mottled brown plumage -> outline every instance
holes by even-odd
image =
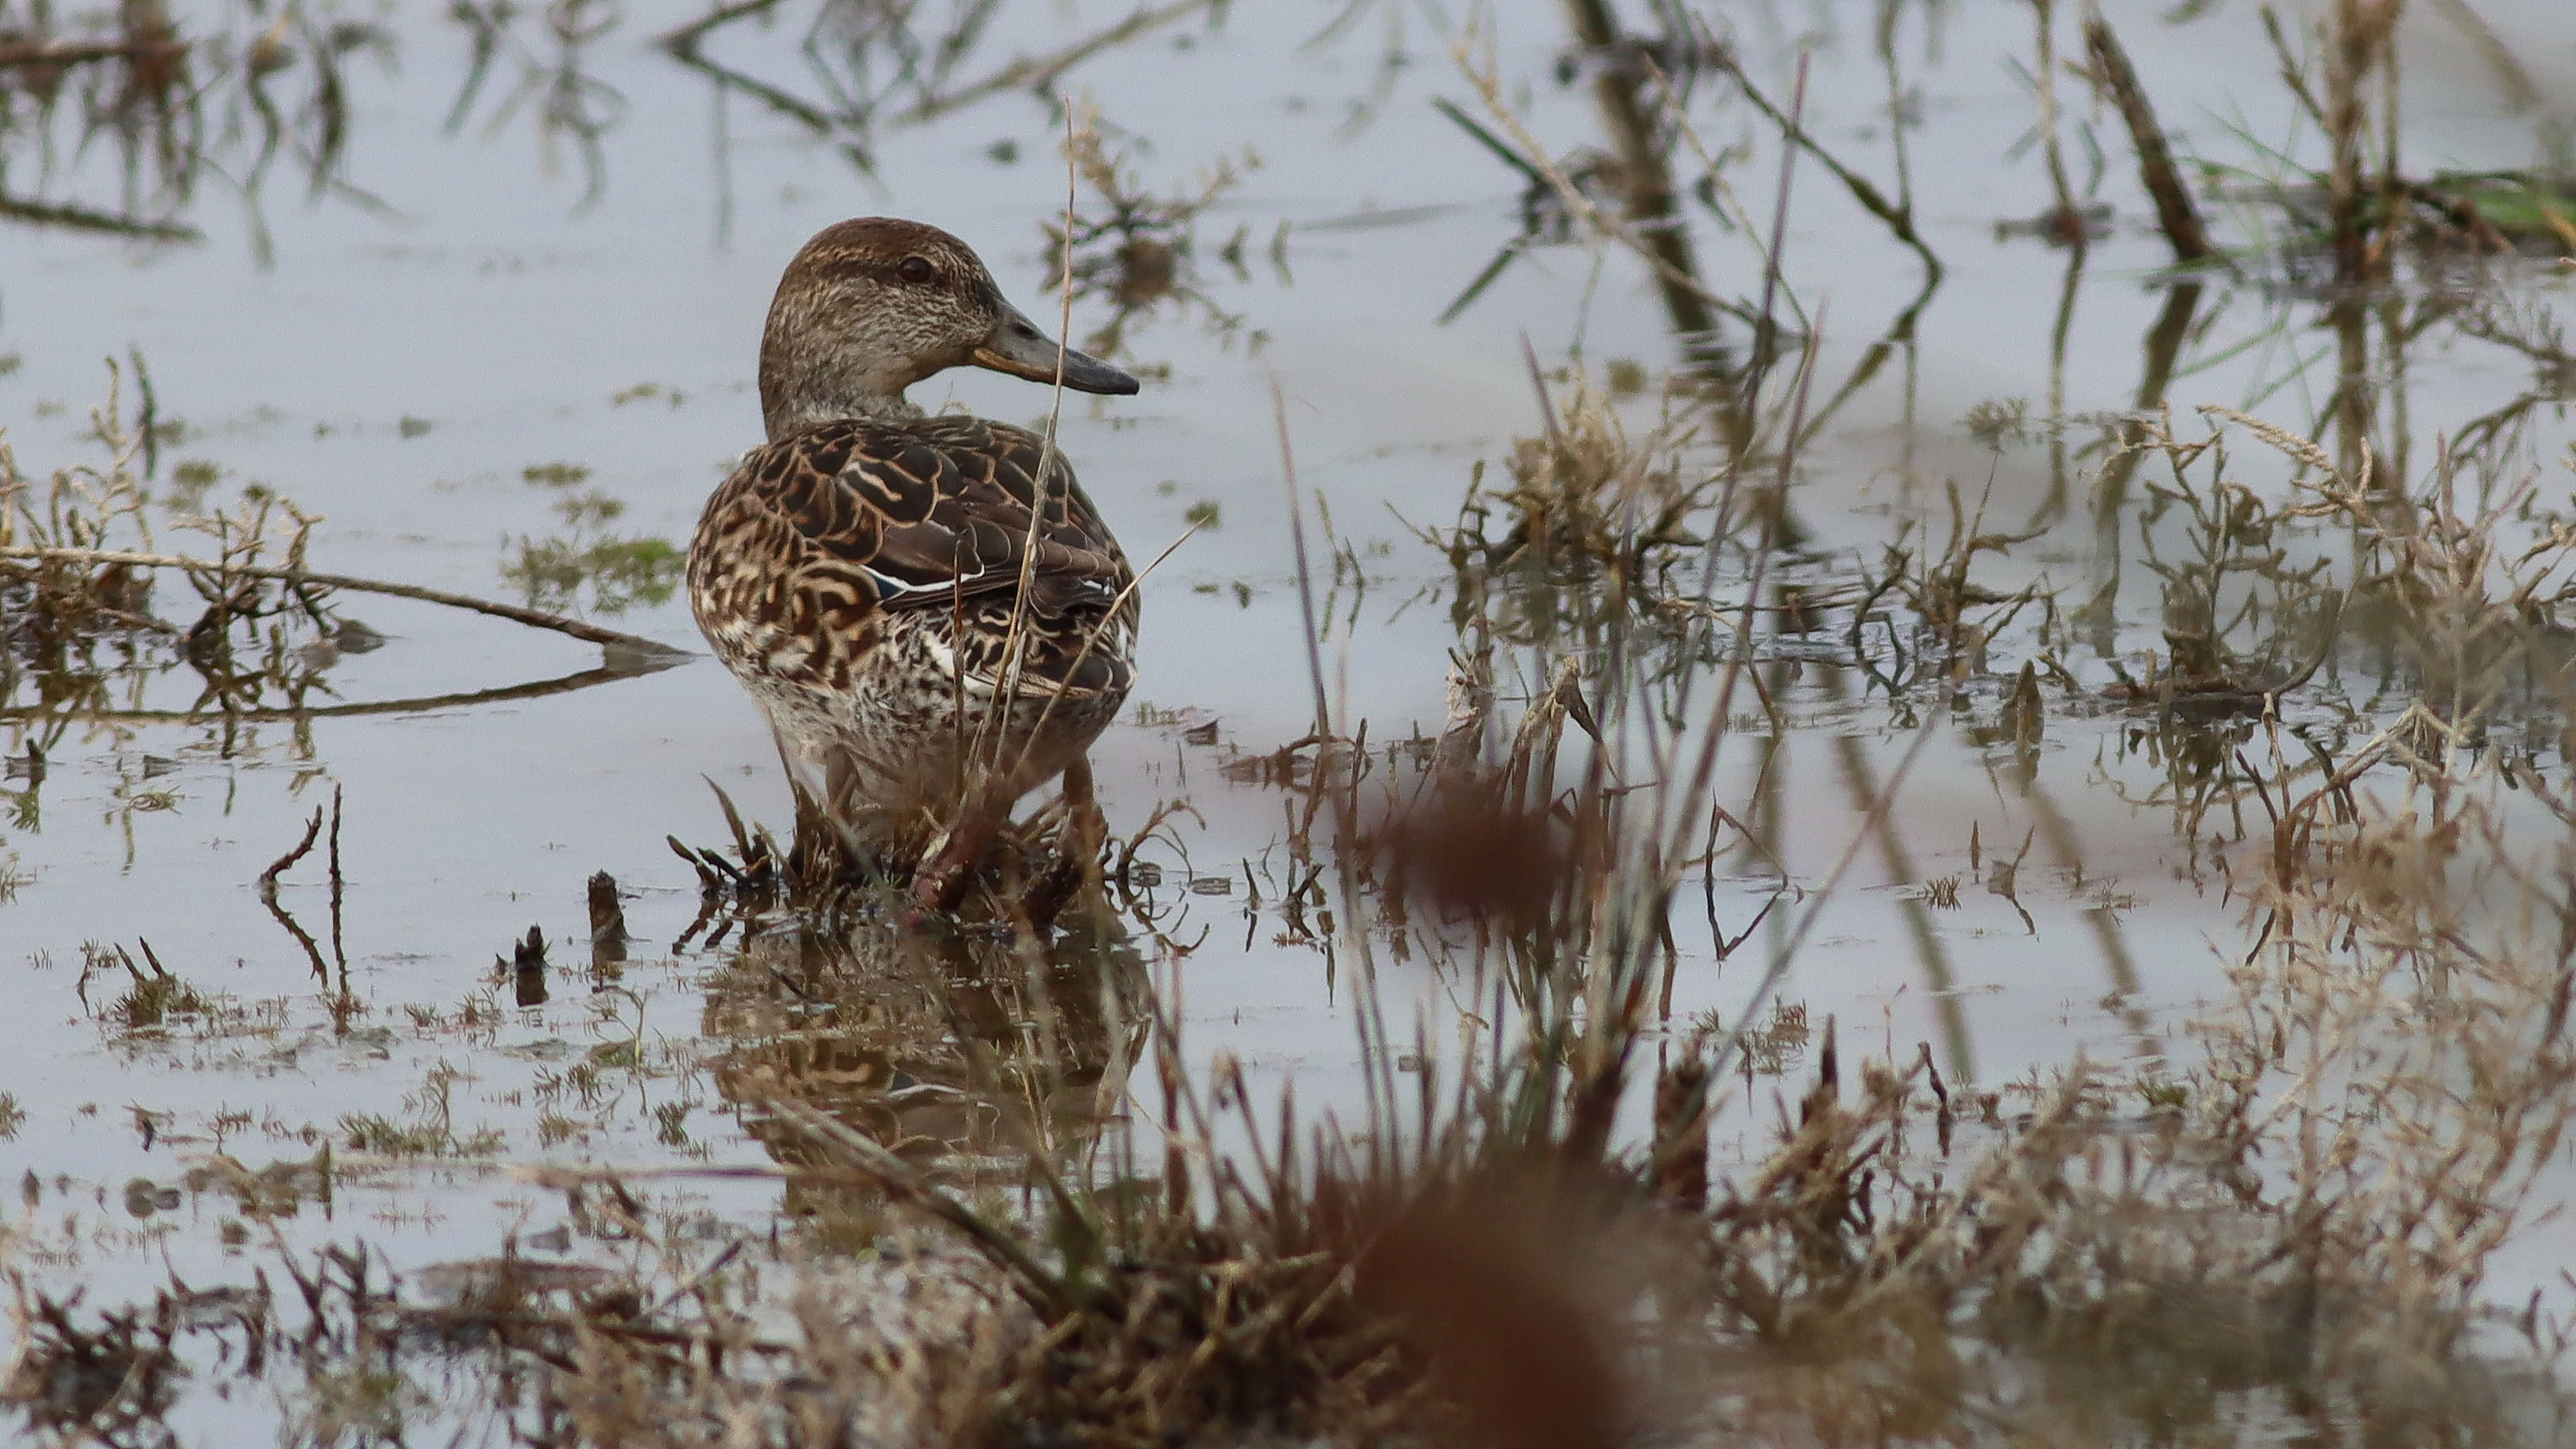
[[[769,443],[748,453],[710,499],[689,551],[690,598],[703,633],[767,715],[800,792],[857,847],[884,857],[938,851],[917,878],[924,899],[945,905],[1010,801],[1062,773],[1077,813],[1096,835],[1084,751],[1119,709],[1131,682],[1137,611],[1128,561],[1061,456],[1028,430],[968,416],[924,416],[902,389],[946,367],[971,364],[1047,382],[1105,394],[1137,391],[1128,374],[1056,344],[1002,299],[983,263],[951,235],[917,223],[882,218],[845,221],[816,235],[785,270],[761,348],[760,386]]]

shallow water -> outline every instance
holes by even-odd
[[[404,1265],[475,1254],[561,1223],[561,1206],[506,1167],[762,1161],[707,1064],[705,994],[718,954],[673,947],[697,911],[697,881],[663,842],[723,837],[708,778],[758,818],[784,822],[785,793],[765,731],[733,682],[706,657],[544,697],[240,725],[84,718],[46,746],[47,774],[0,836],[0,942],[17,1009],[0,1026],[5,1088],[25,1115],[0,1151],[29,1215],[79,1256],[39,1263],[108,1301],[163,1278],[225,1276],[227,1197],[152,1198],[218,1150],[252,1165],[304,1155],[348,1113],[418,1122],[442,1068],[454,1134],[501,1133],[489,1161],[377,1165],[283,1228],[296,1243],[363,1235]],[[806,235],[845,214],[909,214],[957,231],[1031,315],[1053,321],[1043,227],[1064,203],[1055,111],[1018,89],[866,137],[870,170],[744,89],[722,90],[653,44],[685,12],[580,10],[579,86],[548,78],[559,43],[531,13],[461,105],[471,37],[437,7],[385,6],[347,67],[346,195],[310,197],[289,153],[252,200],[212,174],[181,204],[143,207],[203,231],[186,245],[24,224],[0,225],[0,423],[26,471],[94,460],[83,420],[109,386],[99,359],[141,355],[162,417],[161,484],[194,459],[318,512],[314,567],[501,598],[513,543],[566,531],[531,468],[570,463],[625,507],[611,531],[683,543],[706,492],[759,429],[750,365],[776,272]],[[1365,577],[1336,576],[1321,653],[1337,719],[1386,742],[1445,721],[1451,570],[1410,529],[1450,523],[1474,465],[1540,429],[1528,364],[1674,367],[1673,324],[1632,256],[1576,243],[1535,247],[1447,326],[1435,320],[1517,229],[1519,180],[1427,102],[1476,104],[1433,11],[1383,1],[1324,39],[1330,6],[1198,7],[1065,73],[1152,190],[1251,149],[1260,163],[1196,223],[1195,302],[1168,302],[1127,325],[1142,397],[1065,400],[1062,440],[1132,555],[1149,559],[1217,507],[1146,584],[1144,649],[1131,714],[1094,751],[1114,832],[1183,797],[1200,813],[1155,846],[1183,962],[1190,1049],[1348,1112],[1359,1102],[1349,978],[1282,934],[1283,796],[1219,772],[1312,726],[1273,389],[1307,490]],[[1783,275],[1819,329],[1818,408],[1790,506],[1829,576],[1915,518],[1941,529],[1952,479],[2005,531],[2047,530],[1980,568],[1989,587],[2116,588],[2106,650],[2062,660],[2087,692],[2164,645],[2137,519],[2100,547],[2085,496],[2095,427],[1988,448],[1962,422],[1979,404],[2026,398],[2033,422],[2130,408],[2168,289],[2118,128],[2061,80],[2061,104],[2097,129],[2113,223],[2081,256],[1996,229],[2050,204],[2025,87],[2030,7],[1984,0],[1907,12],[1898,30],[1916,211],[1946,271],[1926,298],[1920,263],[1812,163],[1796,171]],[[2181,841],[2139,718],[2106,704],[2052,712],[2026,781],[2010,751],[1940,722],[1778,990],[1873,1049],[1930,1041],[1953,1079],[1992,1086],[2083,1054],[2151,1063],[2242,936],[2200,841]],[[2518,110],[2462,34],[2424,13],[2409,22],[2407,145],[2424,169],[2528,166],[2576,91],[2551,0],[2482,6],[2548,103]],[[1798,804],[1776,846],[1793,883],[1821,887],[1915,739],[1853,672],[1810,663],[1776,675],[1790,731],[1766,787]],[[2335,386],[2319,305],[2262,267],[2204,285],[2169,400],[2238,406],[2304,429]],[[2203,158],[2257,168],[2256,144],[2307,149],[2250,14],[2229,6],[2194,21],[2115,16],[2169,127]],[[593,669],[595,647],[423,604],[349,596],[340,605],[389,641],[328,665],[330,702],[371,705],[509,687]],[[1775,95],[1809,46],[1813,126],[1839,155],[1888,185],[1884,85],[1858,12],[1742,5],[1726,14]],[[2529,360],[2444,333],[2410,354],[2381,401],[2418,474],[2441,436],[2535,386]],[[1554,7],[1519,5],[1477,33],[1530,130],[1558,151],[1606,144]],[[84,941],[139,946],[244,1019],[150,1034],[101,1019],[127,980],[81,972]],[[64,125],[8,149],[10,194],[114,210],[128,190],[112,145]],[[318,853],[285,873],[278,895],[365,1010],[344,1021],[254,885],[336,793],[344,897],[335,910]],[[1777,183],[1775,135],[1704,75],[1691,112],[1756,215]],[[801,11],[715,34],[709,55],[820,104]],[[957,74],[1072,43],[1118,18],[1113,6],[1008,6]],[[585,982],[584,880],[604,869],[624,887],[636,943],[613,992]],[[1674,1008],[1735,1016],[1758,972],[1713,961],[1704,923],[1685,933]],[[1042,389],[945,374],[914,395],[1019,422],[1046,412]],[[1758,252],[1696,210],[1691,235],[1711,290],[1751,295]],[[520,1008],[492,964],[534,925],[553,943],[553,999]],[[2286,713],[2333,730],[2366,718],[2373,681],[2352,667]],[[1778,876],[1736,861],[1710,887],[1726,931],[1751,924]],[[1966,692],[1988,720],[2033,643],[2007,634]],[[682,649],[699,643],[676,599],[605,621]],[[198,688],[183,664],[119,702],[130,712],[187,710]],[[776,1206],[774,1183],[683,1188],[739,1222]],[[185,33],[255,37],[262,15],[219,6],[178,12]],[[603,116],[593,171],[579,135],[545,121],[550,94]],[[1396,1011],[1446,995],[1419,961],[1387,968]],[[2569,437],[2563,400],[2543,395],[2526,451],[2545,460]],[[2536,261],[2509,269],[2507,294],[2552,303],[2568,277]],[[2010,894],[1982,887],[2027,838],[2032,851]],[[1845,397],[1834,396],[1888,334],[1902,344]],[[606,1046],[613,1071],[568,1087],[564,1072]],[[185,582],[162,578],[162,613],[185,623]],[[1940,877],[1964,877],[1952,909],[1919,898]],[[1620,404],[1633,430],[1652,424],[1651,389]],[[214,143],[217,165],[242,177],[251,149]],[[1077,339],[1107,318],[1096,298],[1073,308]],[[0,744],[26,751],[23,690]],[[2222,231],[2279,223],[2248,205]],[[1739,799],[1757,765],[1728,759]]]

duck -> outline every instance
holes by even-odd
[[[1104,832],[1087,754],[1131,690],[1139,615],[1135,572],[1052,438],[963,412],[932,415],[905,397],[907,388],[951,367],[977,367],[1095,395],[1136,395],[1139,380],[1107,362],[1060,344],[1005,299],[984,262],[957,236],[919,221],[871,216],[838,222],[811,237],[786,266],[767,317],[757,369],[766,441],[745,454],[709,498],[687,553],[686,586],[700,632],[767,719],[796,795],[801,836],[809,818],[836,830],[852,858],[892,870],[909,864],[918,908],[952,910],[996,830],[1022,795],[1061,780],[1074,861],[1092,861]]]

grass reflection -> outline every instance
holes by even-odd
[[[366,21],[319,18],[296,6],[269,17],[252,12],[235,25],[206,26],[175,14],[159,0],[131,0],[112,9],[60,17],[46,4],[0,13],[0,155],[19,160],[14,176],[35,178],[35,190],[0,193],[0,217],[29,224],[163,241],[195,241],[202,233],[187,218],[205,181],[217,180],[247,199],[254,250],[264,262],[272,251],[262,203],[268,182],[281,165],[293,167],[310,198],[332,197],[380,210],[384,205],[347,175],[353,68],[363,58],[389,64],[395,49],[391,32]],[[94,180],[84,158],[104,153],[108,177]]]
[[[688,1025],[648,1032],[613,880],[593,879],[589,978],[548,965],[539,931],[487,980],[530,1009],[583,984],[605,1038],[544,1075],[536,1145],[566,1151],[614,1121],[647,1124],[676,1165],[629,1171],[602,1155],[532,1168],[563,1222],[399,1284],[366,1249],[269,1244],[238,1290],[170,1286],[91,1306],[22,1276],[11,1398],[36,1428],[155,1437],[192,1362],[277,1392],[297,1434],[581,1443],[1476,1442],[2552,1442],[2569,1330],[2540,1300],[2496,1304],[2504,1244],[2557,1200],[2576,1087],[2568,720],[2576,527],[2561,499],[2563,348],[2545,301],[2407,254],[2365,168],[2266,214],[2315,234],[2314,287],[2278,288],[2262,255],[2164,286],[2116,413],[2076,413],[2086,233],[2057,231],[2045,390],[1969,412],[1970,457],[2028,492],[1917,467],[1915,298],[1837,373],[1778,228],[1745,211],[1760,266],[1728,297],[1705,248],[1668,245],[1701,198],[1683,161],[1727,70],[1677,7],[1654,7],[1661,33],[1582,37],[1559,84],[1589,86],[1606,150],[1537,152],[1478,122],[1557,209],[1510,245],[1642,244],[1643,303],[1673,335],[1673,373],[1594,388],[1584,358],[1531,355],[1530,417],[1422,539],[1448,632],[1452,712],[1439,722],[1333,719],[1237,751],[1217,773],[1281,821],[1267,852],[1192,864],[1207,823],[1171,798],[1104,855],[1098,892],[1052,863],[1047,821],[1006,841],[963,920],[895,923],[880,881],[809,890],[795,850],[734,819],[730,850],[687,849],[705,910],[675,946]],[[815,72],[732,70],[708,58],[787,4],[720,9],[673,44],[703,73],[853,144],[972,102],[1008,29],[1006,7],[810,6]],[[37,701],[10,745],[10,801],[32,829],[47,749],[140,718],[129,677],[159,654],[130,574],[12,572],[12,683]],[[1219,898],[1351,1024],[1358,1108],[1325,1116],[1206,1041],[1185,989],[1230,966],[1182,911]],[[1134,310],[1186,304],[1203,195],[1155,198],[1100,149],[1064,285]],[[313,644],[328,615],[271,586],[205,598],[230,652],[185,655],[227,721],[317,717],[269,640]],[[402,1112],[350,1112],[331,1141],[418,1168],[493,1148],[444,1058]],[[222,997],[103,947],[99,1029],[132,1046],[237,1028]],[[1865,495],[1816,461],[1824,419],[1872,391],[1909,426],[1867,522],[1800,527]],[[2420,360],[2461,340],[2510,351],[2515,392],[2437,440],[2414,413]],[[12,519],[89,536],[154,525],[127,460],[61,486],[23,482]],[[569,469],[543,470],[570,532],[520,555],[531,583],[590,584],[614,509]],[[336,1168],[320,1150],[264,1170],[208,1166],[241,1217],[329,1201]],[[83,1192],[168,1228],[172,1188],[49,1185],[29,1175],[26,1250]],[[2007,1075],[2021,1021],[2053,1012],[2123,1055]],[[1907,1000],[1857,1021],[1794,973],[1831,950]],[[1356,544],[1330,539],[1333,641],[1385,607]],[[202,477],[222,548],[301,520]],[[1964,995],[2036,960],[2038,1004],[1999,1023]],[[2193,408],[2220,367],[2265,347],[2254,406]],[[1799,102],[1741,97],[1782,152],[1816,161]],[[114,809],[187,809],[146,757],[119,771]],[[2134,816],[2156,871],[2108,875],[2103,836]],[[682,1193],[737,1178],[773,1196],[726,1220]],[[499,1006],[414,1025],[489,1052]],[[2360,68],[2317,108],[2349,122],[2388,73]],[[1174,710],[1149,720],[1217,750],[1218,724]],[[695,1149],[741,1121],[741,1161]],[[507,112],[563,84],[544,61]]]

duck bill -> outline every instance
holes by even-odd
[[[1060,372],[1064,387],[1095,394],[1128,395],[1137,393],[1141,386],[1135,377],[1101,360],[1074,349],[1061,346],[1018,311],[1005,305],[1001,322],[970,357],[976,366],[1042,383],[1054,384]]]

